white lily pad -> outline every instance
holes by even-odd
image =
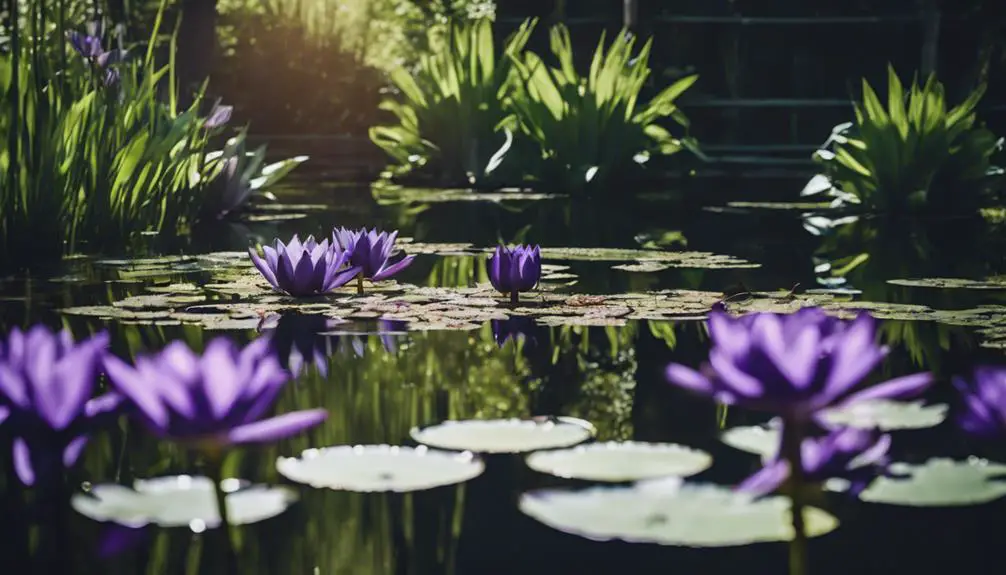
[[[630,487],[597,487],[578,491],[550,489],[525,493],[518,504],[522,512],[554,529],[599,541],[620,540],[629,542],[694,547],[716,547],[739,546],[762,542],[787,541],[793,538],[789,499],[781,496],[758,498],[722,486],[659,480],[658,484],[643,482]],[[808,507],[803,511],[808,537],[824,535],[836,528],[839,520],[818,508]]]
[[[774,458],[778,450],[780,441],[780,420],[774,419],[764,425],[736,427],[725,431],[721,434],[721,441],[730,446],[749,453],[759,455],[764,459]]]
[[[459,453],[434,450],[421,446],[415,448],[385,445],[349,445],[305,450],[299,458],[280,457],[277,461],[277,470],[288,479],[314,487],[361,492],[406,492],[422,490],[465,482],[478,476],[484,471],[484,462],[470,452]]]
[[[823,421],[830,425],[855,427],[864,429],[877,428],[884,431],[904,429],[919,429],[933,427],[943,422],[950,407],[946,404],[925,405],[921,400],[908,402],[879,399],[859,402],[849,405],[824,411],[821,415]]]
[[[921,465],[902,463],[895,463],[890,466],[891,473],[908,477],[878,477],[859,495],[863,501],[915,507],[940,507],[980,505],[1006,496],[1006,481],[1002,481],[1006,473],[1006,465],[974,457],[962,461],[940,458],[934,458]]]
[[[599,481],[621,482],[669,476],[690,476],[705,470],[712,464],[712,457],[703,451],[675,444],[625,441],[596,443],[566,449],[531,453],[526,459],[528,466],[537,471],[565,478]]]
[[[587,421],[569,417],[537,417],[529,419],[506,419],[447,421],[423,428],[414,428],[409,432],[413,440],[436,448],[459,451],[469,451],[479,453],[518,453],[574,446],[592,438],[597,430]]]
[[[97,521],[115,523],[133,528],[153,524],[163,527],[176,527],[187,526],[197,532],[218,526],[220,522],[212,480],[206,477],[181,475],[155,478],[135,481],[133,489],[118,484],[102,484],[93,486],[88,494],[76,494],[71,499],[71,506],[81,514]],[[236,479],[226,479],[220,484],[226,495],[229,522],[233,525],[251,524],[279,515],[297,500],[297,494],[289,488],[277,486],[255,485]]]

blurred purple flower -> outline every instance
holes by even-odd
[[[778,413],[788,420],[807,421],[824,408],[870,399],[899,399],[918,395],[932,383],[932,374],[920,373],[898,378],[854,392],[862,381],[886,356],[888,349],[876,343],[876,321],[865,313],[850,322],[825,315],[819,308],[806,308],[792,314],[756,313],[734,318],[720,311],[710,313],[708,325],[712,346],[708,363],[700,372],[673,362],[666,368],[666,377],[670,382],[690,390],[709,395],[722,403]]]
[[[254,249],[249,248],[249,253],[255,266],[272,286],[276,290],[295,297],[300,297],[324,294],[347,283],[361,271],[359,267],[343,268],[349,260],[348,254],[329,244],[327,238],[318,244],[312,235],[302,244],[295,234],[288,245],[279,240],[275,240],[274,247],[263,246],[263,256],[259,256]]]
[[[267,337],[260,337],[241,350],[227,337],[218,337],[208,343],[201,357],[179,341],[172,342],[159,353],[151,356],[140,356],[130,365],[113,356],[106,357],[105,367],[112,384],[136,406],[141,420],[151,432],[160,437],[195,445],[202,448],[217,449],[230,445],[270,442],[296,434],[323,421],[328,413],[323,409],[299,411],[263,419],[290,376],[280,365]]]
[[[411,264],[415,257],[411,255],[404,258],[396,263],[389,265],[389,259],[393,253],[398,232],[382,232],[378,233],[376,229],[370,230],[363,228],[359,230],[350,230],[340,226],[333,231],[333,244],[338,246],[341,250],[349,254],[350,260],[350,265],[361,268],[361,292],[363,278],[373,281],[380,281],[391,277]]]
[[[963,409],[958,418],[959,425],[966,432],[979,437],[988,438],[1000,438],[1006,435],[1006,368],[998,366],[979,366],[974,368],[971,378],[955,377],[952,382],[961,395]]]
[[[509,294],[512,302],[517,303],[519,296],[519,292],[530,291],[536,287],[540,279],[541,272],[540,247],[536,245],[532,246],[519,245],[511,249],[501,245],[496,248],[493,255],[487,260],[487,269],[490,281],[493,287],[502,294]]]
[[[823,437],[803,439],[801,443],[802,466],[804,471],[804,480],[814,483],[821,483],[832,478],[843,479],[850,482],[849,492],[856,496],[876,477],[885,473],[889,462],[887,455],[891,444],[891,437],[876,430],[843,428]],[[777,454],[758,471],[738,485],[737,489],[757,495],[764,495],[775,491],[786,482],[790,475],[790,464]]]
[[[214,129],[222,127],[228,123],[231,119],[233,111],[233,106],[222,105],[219,102],[215,103],[203,125],[206,129]]]
[[[64,468],[75,464],[87,442],[87,434],[117,416],[122,397],[112,392],[92,399],[109,336],[104,331],[76,344],[68,331],[54,332],[39,324],[25,332],[15,327],[0,344],[0,424],[8,428],[15,439],[13,443],[14,468],[21,481],[28,486],[57,474]]]

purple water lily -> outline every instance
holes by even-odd
[[[295,234],[288,245],[277,239],[273,247],[263,246],[263,256],[259,256],[254,249],[249,248],[249,253],[255,266],[275,290],[297,297],[317,295],[327,293],[346,284],[361,271],[359,266],[345,267],[349,260],[348,254],[329,244],[327,239],[319,243],[310,235],[303,244]]]
[[[296,434],[323,421],[328,413],[323,409],[299,411],[264,419],[289,376],[276,357],[268,338],[260,337],[241,350],[225,336],[210,341],[200,357],[180,341],[172,342],[158,354],[137,357],[132,366],[113,356],[106,357],[106,372],[113,385],[135,405],[141,421],[156,436],[193,445],[213,451],[231,445],[270,442]]]
[[[487,269],[490,281],[494,289],[505,295],[509,293],[512,303],[517,303],[519,299],[519,292],[530,291],[536,287],[540,279],[541,272],[540,247],[536,245],[532,246],[518,245],[511,249],[501,245],[496,248],[493,255],[487,260]]]
[[[850,483],[849,492],[853,495],[858,495],[876,477],[885,473],[889,462],[887,455],[891,444],[891,437],[876,430],[843,428],[823,437],[802,439],[801,446],[803,476],[806,481],[820,483],[833,478],[846,480]],[[763,495],[773,492],[786,483],[790,475],[790,463],[777,454],[758,471],[738,485],[737,489],[757,495]]]
[[[393,254],[398,231],[388,232],[377,232],[376,228],[371,230],[364,228],[357,230],[350,230],[342,226],[333,230],[333,243],[338,245],[340,249],[350,254],[350,264],[361,269],[358,286],[358,292],[363,293],[363,279],[368,279],[375,282],[390,278],[411,264],[415,257],[414,255],[407,256],[395,263],[389,265],[389,259]]]
[[[28,486],[55,476],[65,467],[74,465],[85,447],[89,433],[116,417],[122,397],[111,392],[92,399],[109,338],[104,331],[76,344],[68,331],[53,332],[40,324],[24,332],[15,327],[4,341],[0,341],[0,424],[14,436],[13,449],[14,468],[20,480]]]
[[[76,31],[67,31],[67,39],[71,45],[80,55],[86,59],[94,61],[105,52],[99,34],[83,33]]]
[[[712,345],[708,364],[699,371],[673,363],[666,368],[666,377],[670,382],[693,391],[709,395],[722,403],[778,413],[787,421],[807,422],[824,408],[870,399],[900,399],[918,395],[932,383],[932,374],[922,373],[901,377],[861,390],[856,388],[888,353],[888,349],[876,343],[876,321],[865,313],[850,322],[825,315],[819,308],[807,308],[792,314],[757,313],[734,318],[721,311],[712,311],[708,324]]]
[[[214,129],[222,127],[230,121],[233,113],[233,106],[223,105],[222,106],[218,100],[214,105],[203,124],[204,128],[209,129]]]
[[[971,378],[955,377],[952,382],[961,395],[963,409],[958,417],[958,423],[963,430],[975,436],[986,438],[1000,438],[1006,435],[1006,368],[998,366],[978,366],[973,371]]]

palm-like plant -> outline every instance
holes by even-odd
[[[686,130],[690,124],[675,102],[697,79],[697,74],[682,78],[666,88],[645,104],[640,102],[640,95],[651,73],[648,63],[652,40],[646,42],[638,54],[633,54],[635,38],[626,32],[621,32],[607,48],[602,34],[586,78],[575,68],[573,50],[568,29],[560,24],[550,31],[551,50],[558,62],[557,68],[549,66],[533,51],[513,55],[518,76],[507,104],[518,120],[521,131],[540,146],[543,165],[540,179],[573,191],[625,174],[627,170],[644,162],[653,154],[673,155],[685,148],[698,152],[694,139],[676,136],[658,122],[669,118]]]
[[[931,75],[922,87],[914,80],[907,94],[893,66],[888,68],[888,96],[886,107],[864,78],[862,102],[855,102],[855,121],[837,126],[823,147],[813,155],[825,172],[811,181],[802,195],[827,192],[839,202],[858,203],[879,211],[896,212],[914,209],[973,211],[980,202],[981,180],[1002,171],[991,165],[991,157],[1001,144],[989,130],[976,124],[975,110],[986,89],[980,85],[959,106],[948,108],[943,86]]]
[[[446,40],[421,57],[414,72],[401,67],[391,72],[391,80],[403,98],[383,100],[380,107],[394,114],[398,120],[398,125],[373,127],[370,131],[371,139],[397,161],[399,174],[421,167],[438,174],[448,182],[473,181],[484,175],[484,168],[499,145],[496,129],[506,116],[502,103],[517,54],[524,48],[534,27],[535,21],[526,21],[505,43],[502,59],[496,56],[491,22],[484,18],[452,24]]]

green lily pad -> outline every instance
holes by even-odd
[[[728,202],[727,206],[732,208],[751,209],[784,210],[806,211],[811,210],[816,211],[832,209],[829,202],[757,202],[736,201],[732,202]]]
[[[912,287],[947,289],[999,290],[1006,289],[1006,277],[995,277],[984,280],[975,280],[956,278],[930,278],[908,279],[893,279],[886,282],[890,284]]]

